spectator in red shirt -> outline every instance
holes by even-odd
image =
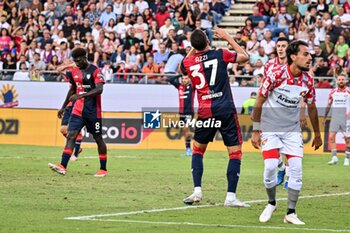
[[[164,5],[162,5],[161,7],[160,5],[159,11],[155,16],[155,20],[157,21],[158,27],[160,27],[164,25],[167,18],[170,18],[170,14],[169,13]]]

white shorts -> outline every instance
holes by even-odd
[[[340,132],[345,133],[346,131],[346,124],[345,120],[343,121],[335,120],[331,120],[329,128],[330,133],[331,132]]]
[[[299,157],[303,157],[303,145],[302,136],[301,132],[279,132],[275,133],[271,132],[266,132],[268,133],[262,133],[261,136],[261,143],[262,151],[266,151],[274,149],[279,149],[280,154],[297,156]]]

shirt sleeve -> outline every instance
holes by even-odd
[[[264,77],[261,83],[262,83],[259,89],[259,94],[264,97],[268,97],[269,93],[274,89],[275,83],[275,73],[273,73],[270,69],[264,76]]]
[[[312,104],[316,102],[316,95],[314,86],[312,86],[305,96],[304,99],[304,101],[308,104]]]
[[[328,102],[329,105],[331,105],[333,101],[333,99],[332,94],[333,96],[333,91],[331,91],[329,95]]]
[[[223,49],[222,51],[222,55],[223,59],[226,64],[231,63],[236,63],[237,55],[237,53],[229,51],[230,50]]]
[[[188,75],[188,73],[185,67],[184,62],[185,59],[183,59],[180,66],[180,69],[183,74],[184,75]]]
[[[94,71],[93,76],[95,84],[99,83],[103,83],[104,85],[105,81],[100,69],[98,68]]]
[[[74,81],[73,76],[71,71],[67,71],[64,75],[67,80],[73,85],[75,84]]]

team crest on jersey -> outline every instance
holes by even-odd
[[[87,74],[86,76],[88,80],[89,79],[91,78],[91,74]]]
[[[304,97],[306,95],[306,91],[302,91],[300,94],[300,96]]]

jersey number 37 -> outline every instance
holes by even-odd
[[[192,71],[191,75],[193,76],[191,77],[198,77],[200,81],[201,82],[194,87],[197,89],[201,89],[205,86],[206,80],[203,74],[199,72],[201,65],[199,64],[195,64],[197,65],[190,66],[190,71]],[[204,67],[207,68],[211,67],[212,66],[211,74],[209,84],[211,86],[215,85],[216,77],[217,73],[218,61],[217,59],[212,59],[214,60],[209,60],[204,62]]]

